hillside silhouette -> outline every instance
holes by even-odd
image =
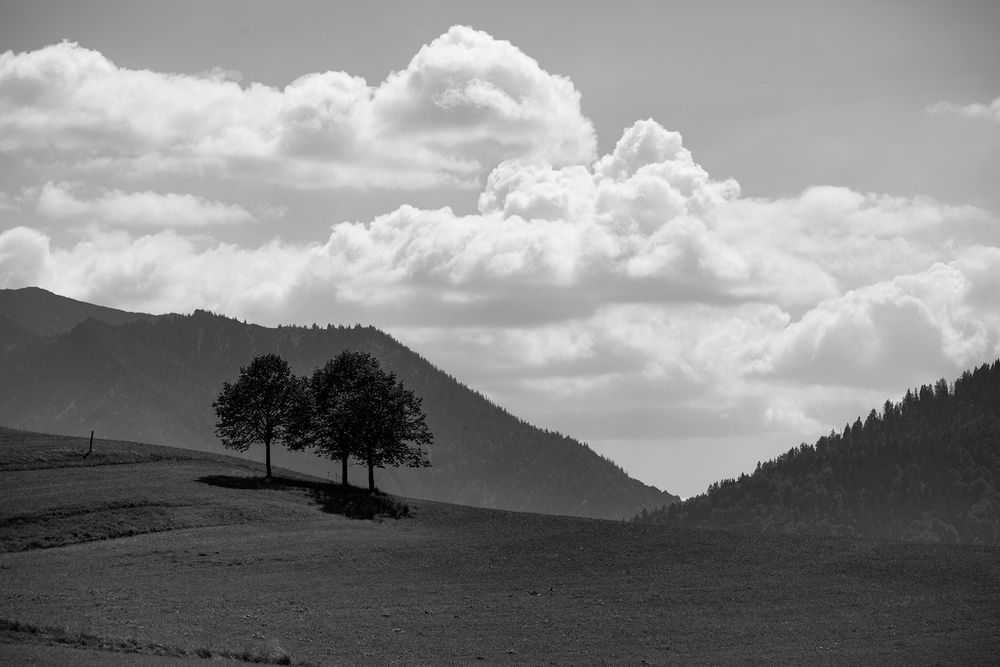
[[[376,482],[383,491],[410,497],[505,509],[606,518],[628,518],[641,510],[674,502],[676,497],[630,478],[622,469],[574,439],[529,425],[465,386],[383,332],[368,326],[261,327],[199,310],[191,315],[145,315],[92,306],[35,288],[0,291],[0,424],[23,429],[81,436],[93,429],[102,437],[180,446],[206,451],[221,451],[213,432],[215,419],[212,403],[224,381],[236,379],[240,368],[260,353],[274,352],[287,359],[296,374],[307,374],[345,348],[371,353],[421,398],[434,439],[430,468],[378,470]],[[311,455],[276,451],[275,464],[302,471],[335,470],[335,466]],[[362,479],[360,470],[351,470],[355,480]]]
[[[636,522],[683,527],[706,527],[744,530],[861,536],[922,542],[942,542],[997,545],[1000,538],[1000,360],[964,373],[951,385],[944,379],[908,392],[900,402],[887,401],[880,412],[873,410],[866,417],[818,439],[813,445],[804,444],[758,466],[755,473],[713,483],[707,492],[676,505],[638,515]]]

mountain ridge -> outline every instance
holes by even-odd
[[[67,332],[86,319],[91,318],[113,324],[140,319],[152,319],[160,316],[141,313],[129,312],[80,301],[59,295],[37,287],[27,287],[19,289],[0,289],[0,312],[12,322],[36,335],[45,336]]]

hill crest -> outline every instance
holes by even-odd
[[[143,319],[152,319],[158,316],[141,313],[135,313],[87,303],[59,295],[37,287],[26,287],[19,289],[0,289],[0,313],[11,322],[37,336],[49,336],[68,332],[85,320],[90,318],[112,324],[116,324]]]

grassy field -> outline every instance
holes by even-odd
[[[995,664],[1000,651],[1000,552],[991,548],[909,545],[847,539],[674,530],[620,523],[484,510],[419,501],[382,499],[375,520],[356,519],[360,501],[299,477],[272,486],[258,482],[259,468],[240,460],[161,447],[97,441],[94,454],[83,460],[87,441],[0,431],[0,663],[13,664],[33,659],[44,664],[195,664],[207,657],[330,665],[377,664],[867,664]]]

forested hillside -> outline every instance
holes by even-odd
[[[235,381],[240,369],[260,353],[274,352],[286,358],[296,374],[307,374],[346,348],[371,353],[421,398],[435,442],[429,449],[432,468],[376,471],[377,485],[385,491],[413,497],[497,508],[609,518],[627,518],[645,507],[658,507],[677,498],[631,478],[620,468],[574,439],[527,424],[463,385],[385,333],[368,326],[261,327],[199,310],[191,315],[152,316],[102,309],[34,289],[0,291],[0,425],[61,434],[87,435],[92,428],[99,436],[222,452],[214,433],[215,414],[211,405],[225,380]],[[275,451],[275,464],[321,475],[340,469],[309,454]],[[48,336],[20,321],[39,322],[38,313],[47,313]],[[365,473],[354,470],[352,482],[363,483]],[[250,450],[249,456],[264,457],[261,451]]]
[[[865,536],[916,541],[998,544],[1000,537],[1000,360],[965,373],[951,385],[944,379],[908,392],[898,404],[887,400],[880,413],[873,409],[863,421],[859,418],[840,433],[832,432],[812,445],[803,445],[759,466],[755,472],[713,484],[706,493],[660,510],[641,513],[635,521],[673,526]]]

